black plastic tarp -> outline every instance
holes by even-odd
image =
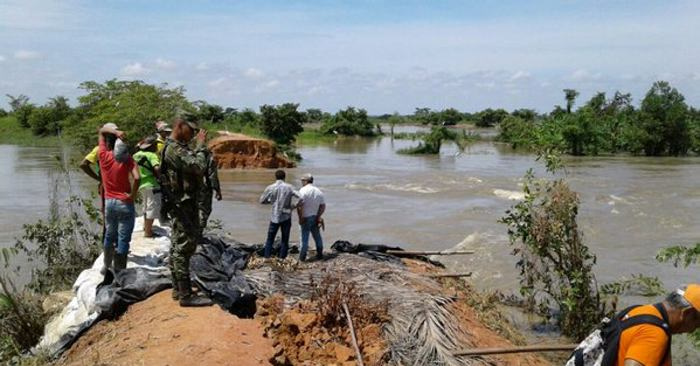
[[[246,266],[250,254],[258,248],[240,243],[229,244],[221,238],[216,236],[209,236],[204,238],[203,242],[191,259],[190,268],[193,281],[216,303],[228,311],[241,317],[252,317],[255,312],[255,304],[256,296],[253,289],[248,283],[241,272]]]

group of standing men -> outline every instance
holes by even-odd
[[[183,306],[204,306],[213,304],[208,298],[194,295],[190,281],[189,261],[195,250],[210,215],[212,195],[221,200],[221,194],[216,165],[211,153],[206,146],[206,130],[200,130],[192,115],[185,115],[175,118],[172,128],[163,122],[157,122],[157,136],[145,138],[138,145],[139,150],[132,158],[125,143],[126,134],[111,123],[105,124],[99,131],[98,146],[81,162],[81,168],[91,177],[100,182],[100,194],[103,200],[104,230],[104,273],[110,268],[117,272],[125,268],[136,215],[134,203],[137,193],[141,192],[144,210],[144,236],[153,237],[153,223],[155,219],[170,220],[172,226],[170,257],[169,263],[173,282],[173,298]]]
[[[189,269],[190,257],[194,254],[212,209],[212,195],[218,200],[222,199],[216,162],[206,145],[206,130],[200,130],[193,116],[186,114],[174,119],[172,128],[162,121],[156,122],[156,134],[142,140],[137,144],[138,150],[132,157],[129,153],[125,133],[112,123],[107,123],[99,129],[98,144],[85,158],[80,167],[88,175],[99,182],[104,222],[104,259],[103,274],[111,269],[116,273],[125,268],[136,217],[135,203],[137,194],[141,194],[144,218],[144,237],[154,237],[153,224],[155,219],[165,222],[169,221],[172,229],[169,263],[173,286],[173,298],[183,306],[205,306],[213,304],[209,298],[197,296],[192,290]],[[323,214],[326,208],[323,193],[313,185],[315,179],[309,173],[301,178],[302,188],[297,190],[285,181],[286,174],[282,169],[275,172],[276,182],[266,188],[260,199],[260,203],[273,205],[264,254],[266,258],[270,257],[277,232],[281,229],[282,236],[279,258],[287,257],[293,210],[297,212],[301,231],[300,261],[306,261],[309,237],[313,237],[316,247],[316,259],[323,259],[323,244],[320,230],[324,227]]]

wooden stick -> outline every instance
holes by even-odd
[[[425,274],[426,277],[437,278],[453,278],[466,277],[470,277],[472,274],[472,272],[466,272],[462,273],[433,273]]]
[[[566,344],[564,345],[540,345],[504,348],[480,348],[463,350],[453,353],[454,356],[475,356],[479,355],[502,354],[518,353],[541,352],[572,352],[579,344]]]
[[[398,256],[405,255],[409,255],[413,256],[418,255],[466,255],[475,253],[476,252],[471,250],[461,251],[413,251],[391,250],[387,250],[385,253]]]
[[[353,346],[355,350],[357,358],[357,362],[359,366],[364,366],[362,355],[359,348],[356,336],[355,331],[347,304],[344,301],[342,305],[349,324]]]

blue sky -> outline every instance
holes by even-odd
[[[595,91],[630,91],[637,102],[655,79],[668,80],[684,94],[691,105],[700,105],[700,1],[515,1],[371,1],[163,1],[0,0],[0,94],[28,94],[34,102],[42,103],[50,96],[65,95],[73,99],[82,93],[76,86],[84,80],[130,79],[184,86],[189,97],[228,106],[256,108],[260,105],[297,101],[304,108],[317,107],[332,111],[350,105],[366,108],[371,113],[411,112],[416,107],[444,108],[451,107],[473,112],[487,107],[534,108],[544,113],[563,100],[562,88],[580,89],[582,99],[588,99]]]

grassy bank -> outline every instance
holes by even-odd
[[[0,119],[0,144],[6,144],[24,146],[47,147],[53,147],[60,146],[61,143],[58,137],[54,136],[48,137],[39,137],[33,135],[31,129],[21,127],[14,117],[5,117]]]

